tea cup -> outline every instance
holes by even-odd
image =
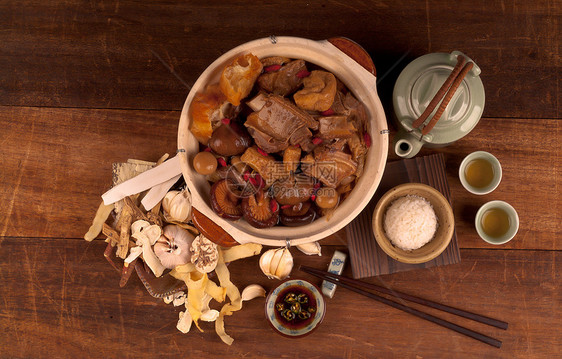
[[[513,239],[517,232],[519,227],[519,218],[515,209],[509,204],[503,201],[495,200],[486,203],[478,209],[475,219],[475,223],[476,231],[482,239],[488,243],[496,245],[504,244]],[[501,223],[502,221],[506,221],[506,223]]]
[[[502,177],[502,168],[498,159],[490,153],[483,151],[476,151],[466,156],[461,163],[459,169],[459,178],[462,185],[468,192],[478,195],[484,195],[490,193],[497,188],[501,181]]]

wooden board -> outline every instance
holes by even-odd
[[[105,243],[101,241],[87,242],[69,239],[6,238],[0,247],[0,271],[3,284],[0,293],[0,340],[0,358],[91,358],[216,357],[277,358],[281,356],[319,358],[385,358],[389,357],[456,358],[555,358],[560,345],[560,324],[560,315],[562,278],[558,269],[562,263],[562,252],[495,250],[462,250],[463,260],[461,264],[381,276],[369,281],[422,297],[507,321],[510,327],[505,331],[453,318],[458,323],[504,341],[502,348],[497,349],[340,288],[336,290],[334,298],[327,300],[327,313],[322,324],[313,334],[301,340],[282,338],[270,328],[263,315],[264,297],[244,303],[243,309],[225,320],[226,331],[236,339],[232,346],[224,345],[215,333],[213,323],[202,323],[203,334],[193,326],[189,334],[182,334],[175,328],[181,308],[164,304],[162,300],[151,297],[134,275],[124,288],[119,287],[119,275],[103,258]],[[258,274],[258,258],[254,257],[242,262],[234,262],[229,266],[234,284],[241,288],[252,283],[257,283],[270,290],[280,283]],[[303,264],[327,270],[328,260],[337,247],[325,246],[322,257],[304,255],[293,249],[296,265]],[[296,270],[292,276],[309,280],[317,285],[321,282]],[[350,271],[347,267],[343,274],[350,276]]]
[[[387,164],[383,177],[377,191],[367,206],[359,216],[346,227],[352,269],[354,278],[363,278],[410,270],[459,263],[460,257],[456,231],[454,232],[451,242],[444,252],[434,259],[424,263],[416,264],[402,263],[391,258],[380,248],[375,239],[372,229],[372,215],[378,201],[388,190],[400,184],[413,182],[427,184],[437,189],[452,203],[448,184],[446,176],[444,158],[442,153],[428,156],[391,162]]]
[[[560,43],[562,5],[560,0],[481,2],[422,1],[272,1],[259,6],[239,1],[130,1],[0,1],[0,280],[0,358],[176,358],[282,358],[556,358],[562,343],[561,320],[562,174]],[[442,152],[452,196],[462,263],[378,276],[367,280],[458,307],[509,321],[508,332],[473,324],[467,326],[502,340],[504,345],[498,350],[338,288],[321,327],[303,340],[292,340],[275,335],[264,320],[262,298],[244,304],[244,309],[226,320],[226,329],[236,340],[231,347],[220,342],[211,323],[202,323],[204,332],[179,333],[175,327],[180,311],[149,295],[136,275],[124,288],[119,288],[119,274],[103,259],[104,242],[85,243],[82,238],[111,179],[111,163],[133,158],[155,161],[165,152],[174,153],[179,115],[188,91],[203,70],[220,55],[243,42],[275,34],[321,39],[344,35],[361,44],[374,59],[378,77],[377,88],[389,119],[392,113],[391,96],[395,80],[408,62],[428,52],[462,50],[480,65],[486,94],[483,120],[467,137],[443,149],[422,149],[420,156]],[[506,200],[518,210],[521,222],[518,236],[500,248],[481,241],[472,226],[477,207],[492,199]],[[459,183],[457,173],[461,158],[474,150],[487,150],[500,159],[505,175],[499,187],[487,196],[471,196]],[[347,250],[345,229],[321,241],[323,257],[305,256],[293,248],[296,278],[299,263],[326,270],[334,249]],[[269,290],[279,283],[262,276],[256,257],[229,266],[236,286],[259,283]],[[343,273],[352,276],[350,264]]]
[[[271,1],[265,6],[246,6],[230,1],[196,1],[169,3],[146,0],[141,7],[136,1],[95,1],[85,5],[80,1],[37,1],[0,2],[0,62],[0,101],[2,105],[180,110],[188,91],[203,70],[224,52],[247,41],[272,35],[298,36],[318,40],[345,35],[362,45],[374,59],[384,102],[389,103],[395,79],[408,62],[428,52],[463,51],[480,66],[486,93],[485,117],[519,117],[554,118],[561,114],[560,93],[558,89],[560,56],[559,37],[562,5],[546,0],[521,3],[513,0],[476,5],[471,2],[450,4],[447,0],[418,1],[332,2]]]
[[[99,204],[101,194],[111,187],[111,164],[132,158],[155,161],[164,153],[174,154],[176,147],[176,135],[180,112],[176,111],[146,111],[36,108],[0,106],[0,141],[2,148],[0,155],[0,181],[6,185],[0,188],[0,206],[3,210],[0,220],[0,236],[15,236],[81,238],[87,230]],[[562,249],[562,230],[558,219],[562,217],[562,192],[556,189],[562,188],[562,142],[558,139],[562,131],[562,122],[554,120],[484,118],[469,135],[450,146],[436,150],[422,149],[420,156],[439,152],[444,154],[448,180],[454,200],[453,207],[457,221],[457,231],[460,248],[496,248],[480,239],[473,227],[474,216],[479,206],[489,200],[502,199],[512,204],[520,213],[520,229],[516,238],[501,248],[557,250]],[[458,168],[464,156],[475,150],[491,151],[503,165],[503,181],[493,193],[483,196],[472,195],[462,188],[458,179]],[[345,243],[345,231],[341,230],[322,243]],[[389,161],[399,160],[390,149]],[[545,207],[544,203],[554,204]]]

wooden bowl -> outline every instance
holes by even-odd
[[[229,234],[239,243],[253,242],[273,246],[285,246],[288,239],[294,245],[317,241],[338,231],[355,218],[368,203],[379,185],[386,163],[388,148],[388,130],[385,114],[376,90],[376,76],[347,55],[349,48],[344,52],[327,40],[319,41],[293,37],[271,37],[248,42],[225,53],[212,63],[200,76],[187,96],[181,115],[178,131],[178,153],[180,157],[183,175],[192,193],[193,206],[203,215],[207,217]],[[359,180],[357,185],[350,195],[338,208],[330,219],[323,217],[308,225],[297,227],[287,227],[277,226],[265,229],[256,229],[243,220],[233,221],[225,220],[214,213],[210,206],[210,186],[203,176],[196,173],[192,165],[192,159],[198,151],[199,144],[189,130],[190,119],[189,108],[196,93],[203,90],[206,85],[218,82],[223,68],[238,56],[249,52],[260,58],[277,55],[304,60],[318,65],[331,72],[346,85],[365,106],[369,120],[369,132],[372,142],[365,164],[365,171]],[[365,56],[365,51],[355,44],[356,48]],[[346,40],[348,44],[354,44],[351,40]]]
[[[405,263],[414,264],[427,262],[439,256],[448,246],[452,238],[454,230],[454,216],[452,208],[448,201],[439,191],[432,187],[421,183],[407,183],[395,187],[391,189],[383,195],[377,204],[374,211],[372,222],[373,229],[376,241],[380,247],[387,255],[396,260]],[[386,212],[390,205],[397,199],[407,195],[416,195],[424,198],[430,202],[434,210],[438,220],[438,227],[432,240],[420,248],[410,251],[406,251],[393,245],[385,232],[383,223]]]

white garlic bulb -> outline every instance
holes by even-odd
[[[184,223],[190,220],[191,216],[192,209],[192,205],[191,196],[187,188],[180,191],[169,191],[166,195],[162,201],[162,206],[164,214],[164,217],[167,221]]]
[[[293,258],[288,248],[284,247],[283,248],[273,249],[267,251],[261,256],[259,264],[262,271],[268,278],[273,279],[283,279],[287,277],[290,273],[293,267]]]

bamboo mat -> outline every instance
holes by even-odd
[[[393,187],[400,184],[414,182],[427,184],[437,189],[451,202],[450,190],[446,176],[444,158],[442,153],[422,157],[391,162],[387,164],[382,180],[374,196],[362,212],[346,227],[346,231],[353,275],[354,278],[363,278],[422,268],[451,264],[460,262],[460,254],[455,230],[450,244],[440,256],[428,262],[420,264],[408,264],[399,262],[387,256],[377,244],[372,229],[371,221],[374,209],[378,201],[383,194]]]

